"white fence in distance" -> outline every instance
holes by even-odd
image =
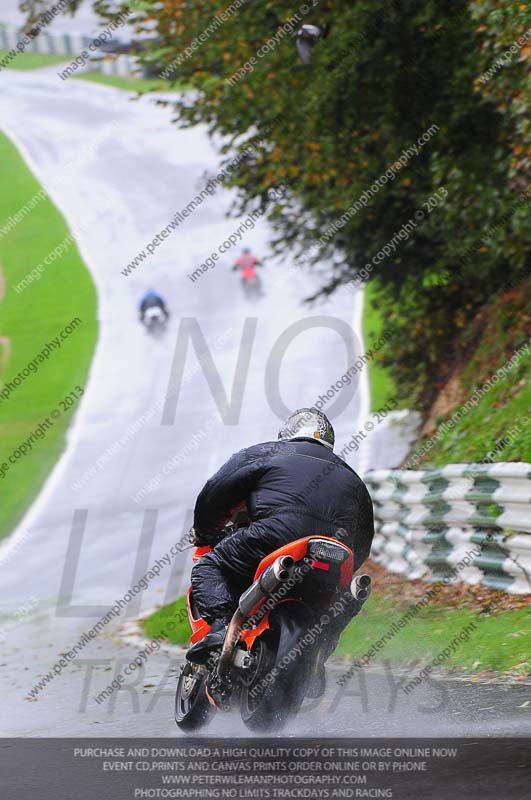
[[[75,60],[76,56],[87,50],[93,39],[85,35],[74,33],[57,34],[43,31],[24,48],[24,52],[27,52],[65,56],[65,66]],[[116,75],[126,77],[142,77],[143,69],[136,57],[126,54],[110,54],[96,51],[91,57],[87,65],[76,70],[76,74],[85,71],[95,71],[110,75]],[[18,43],[23,40],[24,34],[21,30],[12,28],[0,27],[0,49],[8,50],[16,49]]]

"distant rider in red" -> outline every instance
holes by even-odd
[[[234,263],[232,267],[233,270],[240,270],[241,278],[244,280],[248,280],[256,276],[256,266],[262,266],[262,262],[257,257],[253,255],[249,247],[245,247],[242,251],[241,255]]]

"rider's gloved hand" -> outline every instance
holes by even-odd
[[[189,537],[191,544],[197,547],[202,546],[202,544],[200,540],[200,538],[194,527],[192,526],[189,531]]]
[[[213,546],[216,542],[203,536],[192,526],[189,532],[189,536],[192,546],[198,547]]]

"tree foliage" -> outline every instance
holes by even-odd
[[[531,57],[531,5],[507,0],[468,2],[441,0],[313,0],[306,3],[239,0],[223,5],[202,0],[131,1],[137,31],[149,32],[151,42],[143,57],[156,71],[170,70],[173,79],[192,88],[176,103],[180,125],[206,124],[211,132],[224,136],[228,185],[238,188],[237,214],[257,205],[266,209],[275,229],[274,249],[306,268],[320,270],[323,294],[362,274],[378,280],[381,301],[395,335],[392,354],[385,355],[403,396],[420,405],[429,401],[435,385],[446,377],[457,355],[460,329],[508,279],[529,271],[530,211],[524,192],[529,189],[531,168],[530,71]],[[308,65],[302,64],[295,47],[295,34],[301,23],[317,24],[322,32]],[[369,188],[394,165],[396,173],[347,219],[343,216]],[[438,129],[403,166],[397,160],[433,125]],[[114,14],[121,4],[104,0],[95,4],[102,13]],[[411,219],[417,224],[398,242],[396,234]],[[441,191],[448,194],[430,210],[424,204]],[[381,250],[393,240],[396,247],[382,259]],[[502,56],[514,44],[517,52]],[[40,0],[26,0],[34,8]]]

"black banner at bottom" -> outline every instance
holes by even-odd
[[[284,798],[394,798],[398,800],[427,800],[443,798],[477,800],[497,799],[522,800],[530,797],[531,767],[531,740],[522,738],[486,739],[333,739],[313,738],[199,739],[0,739],[0,796],[5,800],[164,800],[204,798],[254,798],[273,800]]]

